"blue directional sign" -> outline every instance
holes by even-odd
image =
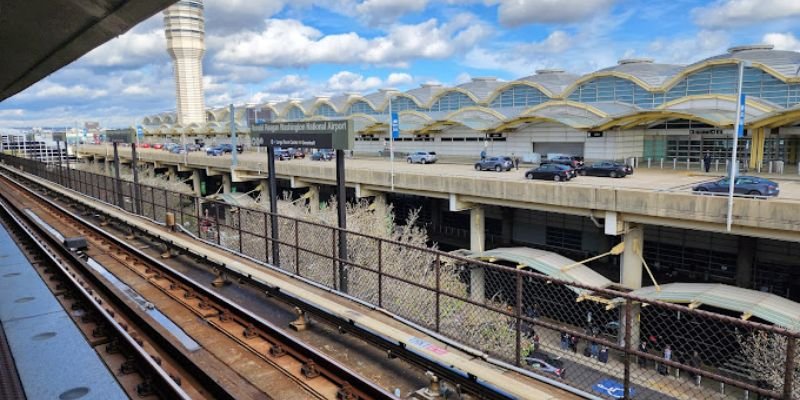
[[[399,138],[400,133],[399,120],[398,114],[393,112],[392,114],[391,112],[391,135],[393,139],[395,139]]]
[[[144,135],[143,131],[143,127],[141,125],[137,125],[136,127],[137,137],[140,139],[138,140],[142,140]]]
[[[743,93],[741,93],[739,98],[740,110],[739,122],[737,134],[740,138],[744,136],[745,114],[745,110],[746,100],[745,102],[746,95]]]
[[[624,385],[619,382],[609,378],[607,378],[602,380],[593,386],[593,391],[618,399],[624,398]],[[630,387],[630,394],[632,398],[634,394],[634,389]]]

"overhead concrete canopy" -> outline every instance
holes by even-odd
[[[176,0],[27,0],[3,2],[0,11],[0,53],[4,58],[0,66],[0,101],[21,91],[111,39],[124,33],[140,22],[176,2]]]

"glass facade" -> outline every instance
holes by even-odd
[[[578,86],[570,95],[568,99],[573,101],[580,102],[618,101],[624,103],[633,104],[645,108],[652,108],[662,103],[656,100],[657,96],[631,81],[615,77],[602,77],[593,79]]]
[[[500,93],[493,101],[490,106],[493,108],[510,107],[531,107],[548,101],[550,98],[536,88],[526,85],[513,85]]]
[[[429,111],[433,112],[442,111],[454,111],[463,108],[476,105],[476,103],[466,94],[459,92],[450,92],[439,98],[431,107]]]
[[[317,108],[314,113],[314,115],[329,117],[336,117],[338,114],[331,106],[325,103],[321,103]]]
[[[427,110],[419,107],[418,107],[415,101],[408,97],[402,96],[397,96],[392,101],[392,108],[394,112],[406,111],[409,110],[423,112]]]
[[[303,112],[299,107],[295,106],[291,106],[287,115],[287,119],[290,120],[299,120],[305,118],[305,114]]]
[[[348,108],[347,115],[358,114],[376,115],[381,114],[374,110],[367,102],[359,100],[355,102]]]

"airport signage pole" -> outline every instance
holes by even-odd
[[[273,215],[272,220],[273,264],[279,266],[277,214],[277,193],[275,162],[275,147],[284,147],[332,149],[336,150],[337,209],[339,230],[338,245],[338,289],[346,293],[348,289],[347,252],[346,217],[345,156],[344,151],[354,148],[354,130],[352,120],[299,121],[259,124],[251,128],[251,143],[255,146],[266,146],[268,150],[268,161],[270,192],[270,209]]]
[[[118,150],[118,143],[126,143],[131,144],[134,140],[135,133],[133,129],[119,129],[121,130],[106,131],[106,138],[113,143],[113,157],[115,169],[115,183],[114,187],[116,191],[117,204],[120,208],[124,208],[124,204],[121,181],[120,170],[120,160]]]
[[[238,143],[237,133],[235,125],[235,115],[234,113],[235,109],[233,104],[230,104],[229,108],[230,122],[231,141],[232,151],[231,150],[232,158],[232,168],[236,168],[238,164],[237,141]]]
[[[745,66],[749,66],[749,62],[743,60],[739,62],[738,77],[737,102],[737,111],[733,138],[731,159],[730,170],[728,175],[729,183],[729,189],[728,204],[726,228],[729,233],[731,231],[733,212],[733,198],[735,186],[735,182],[738,171],[737,155],[738,149],[738,141],[739,137],[743,137],[744,130],[745,110],[745,96],[742,90],[744,70]]]
[[[395,178],[394,165],[394,139],[399,137],[399,118],[397,114],[393,112],[392,105],[393,96],[391,94],[389,97],[389,105],[390,127],[390,181],[391,191],[394,191],[394,182]]]

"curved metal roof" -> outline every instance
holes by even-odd
[[[800,303],[769,293],[722,284],[688,283],[672,283],[659,286],[660,290],[653,286],[637,289],[629,294],[639,297],[667,302],[689,304],[692,308],[705,305],[737,312],[742,314],[742,319],[747,319],[754,316],[778,326],[795,331],[800,331]]]
[[[551,277],[562,280],[574,282],[599,288],[607,288],[615,284],[613,282],[583,264],[574,265],[576,261],[552,252],[524,247],[510,247],[508,248],[499,248],[482,252],[475,252],[467,250],[458,250],[454,253],[465,257],[493,262],[500,260],[516,263],[518,268],[531,269]],[[574,287],[568,287],[579,295],[590,295],[590,290]],[[564,266],[572,266],[568,269],[562,270]]]
[[[637,78],[651,86],[660,86],[666,81],[680,73],[685,67],[684,65],[662,64],[654,63],[649,59],[623,59],[618,62],[618,65],[599,70],[598,72],[617,72],[633,76]]]
[[[491,77],[476,77],[469,82],[456,86],[473,94],[481,102],[486,102],[497,88],[505,84],[505,82],[498,81],[497,78]]]
[[[777,72],[787,77],[800,77],[800,52],[780,50],[774,50],[772,45],[750,45],[746,46],[739,46],[731,48],[727,53],[708,58],[692,65],[701,64],[710,61],[727,59],[746,60],[766,65]]]
[[[405,92],[405,94],[412,96],[418,100],[422,104],[428,104],[434,96],[447,89],[443,85],[437,84],[424,84],[417,88]]]
[[[569,86],[580,78],[580,76],[575,74],[569,73],[562,70],[554,69],[550,69],[548,70],[538,70],[536,74],[518,79],[517,81],[534,83],[540,85],[549,91],[554,96],[558,96]]]

